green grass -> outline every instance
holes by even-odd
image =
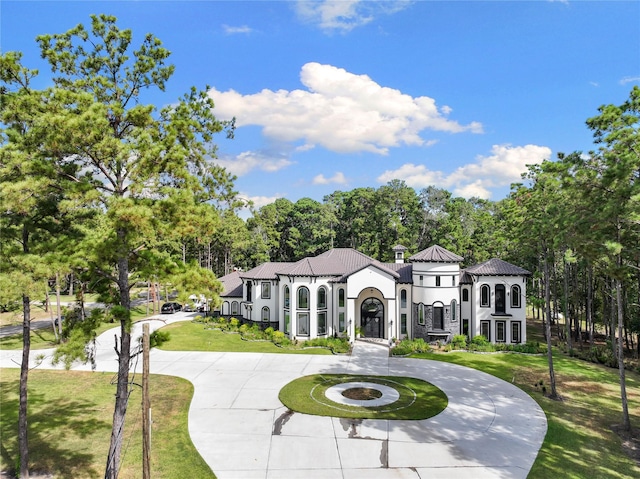
[[[114,377],[113,373],[91,373],[85,372],[32,370],[29,374],[29,443],[31,472],[51,473],[57,479],[78,479],[102,477],[109,444],[114,402],[115,385],[111,384]],[[153,416],[151,458],[152,477],[170,479],[182,477],[216,478],[194,447],[188,433],[188,409],[193,393],[193,386],[186,380],[170,376],[152,375],[150,381],[150,393]],[[3,439],[0,454],[0,470],[12,470],[18,463],[17,429],[19,369],[0,369],[0,435]],[[124,435],[123,457],[119,479],[141,478],[142,464],[140,388],[134,387],[130,400]]]
[[[270,341],[246,341],[241,338],[240,334],[223,332],[216,329],[207,329],[202,323],[188,322],[176,322],[161,329],[170,333],[170,340],[162,344],[159,349],[175,351],[209,351],[232,352],[245,352],[299,354],[333,354],[327,349],[320,348],[304,349],[287,349],[276,346]]]
[[[441,390],[429,383],[419,379],[406,377],[397,377],[319,374],[299,378],[289,383],[280,391],[279,396],[280,401],[291,410],[296,412],[315,415],[347,418],[368,419],[417,420],[433,417],[445,409],[448,403],[447,397]],[[341,383],[354,381],[376,383],[392,387],[400,393],[400,398],[394,403],[377,407],[348,406],[330,401],[325,395],[325,391],[330,387]]]
[[[622,421],[619,383],[617,370],[571,358],[556,352],[554,358],[557,390],[564,400],[555,402],[544,395],[543,387],[549,393],[549,376],[546,356],[536,356],[512,354],[480,354],[456,353],[425,353],[411,356],[454,363],[484,371],[514,384],[532,396],[545,412],[548,422],[548,431],[541,449],[528,477],[532,479],[553,477],[574,478],[640,478],[640,468],[623,450],[620,438],[610,429]],[[628,371],[626,382],[632,425],[640,426],[640,376]]]
[[[58,345],[55,340],[55,336],[52,328],[48,327],[39,330],[31,329],[31,342],[30,349],[35,350],[54,348]],[[11,350],[22,349],[22,333],[16,335],[0,338],[0,349]],[[147,316],[145,307],[136,307],[131,309],[132,315],[132,320],[136,322],[146,318]],[[103,322],[96,330],[96,336],[104,332],[115,327],[119,327],[119,323]]]

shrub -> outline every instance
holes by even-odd
[[[525,344],[518,344],[509,346],[509,350],[511,351],[529,354],[537,354],[546,352],[546,347],[541,347],[540,343],[534,342],[528,342]]]
[[[245,323],[240,326],[239,329],[240,334],[244,335],[249,329],[249,325]]]
[[[150,346],[151,348],[160,346],[164,343],[170,340],[170,334],[168,331],[156,330],[150,334]]]
[[[239,320],[238,319],[234,317],[235,318],[231,318],[229,323],[231,328],[234,330],[237,330],[239,324]]]
[[[267,339],[271,339],[273,336],[274,332],[274,328],[273,327],[269,327],[264,330],[264,335]]]
[[[399,343],[396,347],[392,349],[392,355],[407,355],[413,353],[418,353],[429,352],[431,349],[429,345],[421,338],[417,338],[419,339],[411,340],[405,339],[399,342]]]
[[[482,335],[476,335],[478,336],[474,336],[471,340],[471,344],[477,346],[485,346],[489,343],[486,337]]]
[[[418,338],[413,341],[413,346],[414,352],[426,352],[430,351],[430,347],[425,341],[423,338]]]
[[[454,349],[466,349],[467,347],[467,339],[466,335],[455,335],[452,340],[451,345]]]
[[[272,335],[272,340],[274,344],[278,345],[282,345],[286,337],[284,333],[281,331],[274,331]]]

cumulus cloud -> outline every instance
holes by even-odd
[[[313,178],[312,183],[316,185],[339,184],[345,185],[347,182],[346,178],[342,172],[337,172],[330,178],[326,178],[322,173]]]
[[[282,194],[277,194],[274,196],[246,196],[246,198],[252,202],[254,209],[258,209],[265,205],[270,204],[274,202],[278,199],[286,196]]]
[[[295,163],[284,156],[276,156],[264,154],[260,152],[248,151],[241,153],[234,158],[223,158],[216,160],[216,163],[223,167],[229,172],[239,177],[247,174],[254,170],[258,170],[270,173],[276,172]]]
[[[238,26],[231,26],[223,24],[222,28],[225,34],[229,35],[238,34],[248,34],[253,32],[253,29],[246,25]]]
[[[303,21],[317,26],[327,33],[337,32],[346,33],[356,28],[371,23],[377,16],[393,14],[406,8],[413,2],[403,0],[381,1],[345,0],[327,0],[315,1],[301,0],[295,3],[295,11],[299,18]]]
[[[491,198],[491,189],[507,186],[521,180],[521,174],[526,171],[529,164],[539,164],[551,157],[551,151],[548,147],[533,145],[518,146],[504,145],[493,145],[490,155],[477,157],[475,162],[464,165],[450,173],[430,170],[424,165],[405,164],[395,170],[388,170],[378,177],[379,183],[386,183],[394,179],[404,180],[406,184],[415,188],[422,188],[432,185],[453,190],[454,194],[468,198],[474,196],[486,199]]]
[[[404,145],[429,146],[434,140],[424,140],[419,134],[428,130],[455,133],[467,132],[482,133],[482,125],[476,121],[465,126],[447,118],[450,108],[445,106],[439,108],[434,99],[426,96],[413,97],[391,88],[381,86],[366,75],[357,75],[336,67],[313,62],[303,65],[299,78],[307,90],[263,90],[256,94],[243,95],[233,90],[222,92],[212,89],[209,93],[216,105],[216,116],[225,119],[236,117],[236,126],[261,125],[263,134],[269,138],[284,142],[303,141],[307,148],[318,145],[332,151],[341,153],[368,152],[386,155],[390,148]]]

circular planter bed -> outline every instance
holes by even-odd
[[[434,385],[420,379],[403,377],[344,375],[331,375],[323,374],[302,377],[287,384],[280,392],[279,397],[281,402],[290,409],[296,412],[315,415],[347,418],[374,419],[401,419],[418,420],[435,416],[446,408],[448,401],[446,395]]]

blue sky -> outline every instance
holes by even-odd
[[[458,196],[477,196],[494,200],[502,199],[529,164],[555,158],[558,152],[593,151],[592,135],[584,123],[603,104],[625,102],[632,87],[640,83],[640,2],[636,1],[295,1],[129,1],[93,2],[0,0],[0,50],[22,50],[25,65],[41,69],[43,86],[47,85],[47,68],[40,58],[35,38],[38,34],[63,32],[79,23],[89,24],[90,13],[115,14],[120,28],[131,28],[137,40],[150,31],[162,40],[177,70],[165,92],[146,96],[146,100],[160,106],[171,103],[193,86],[210,89],[219,119],[236,117],[238,128],[232,141],[219,136],[219,162],[239,177],[235,185],[244,198],[252,199],[258,208],[282,196],[293,201],[306,196],[320,201],[327,193],[367,186],[377,187],[399,178],[417,190],[432,185],[448,189]]]

